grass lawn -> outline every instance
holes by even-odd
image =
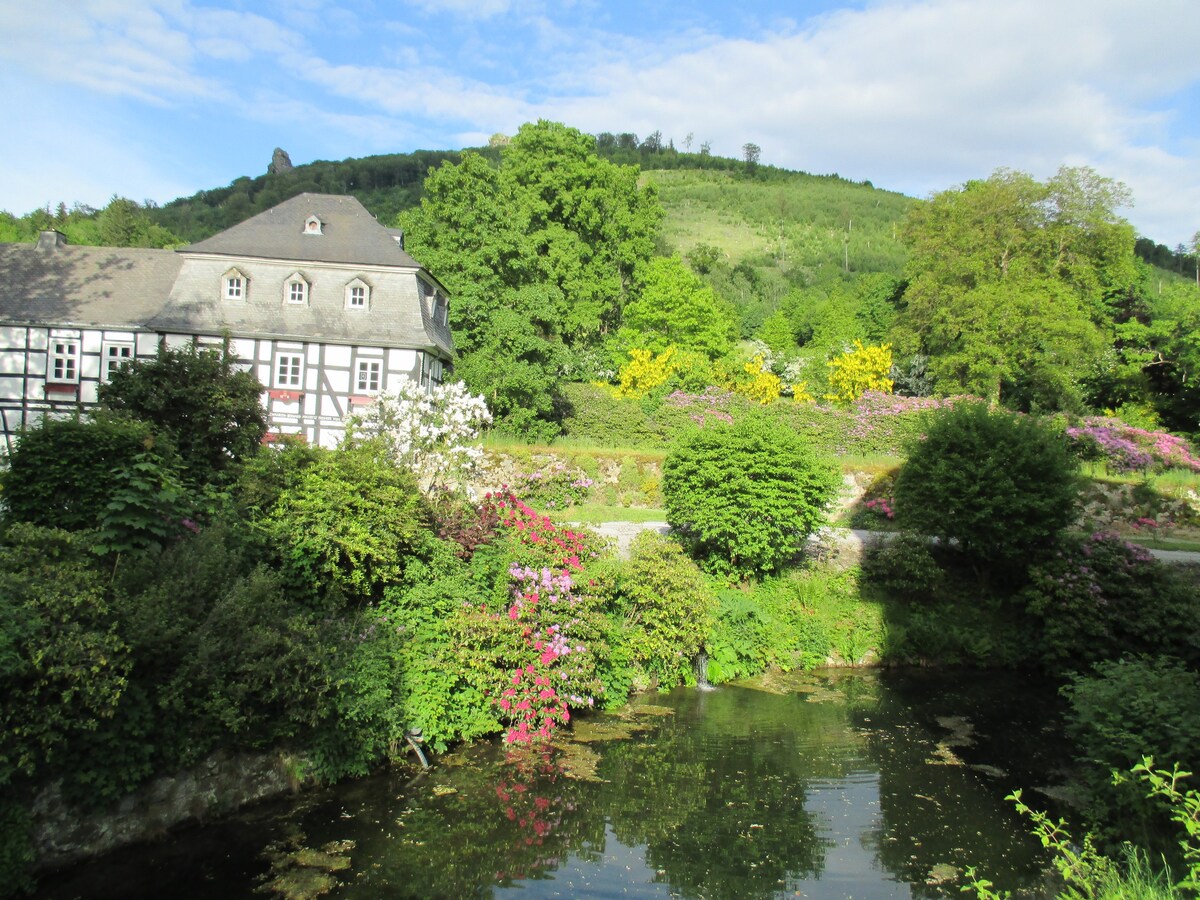
[[[665,509],[659,508],[643,508],[589,504],[574,506],[557,514],[556,518],[584,524],[595,524],[614,521],[644,522],[655,521],[666,521],[667,517]]]
[[[1150,549],[1200,552],[1200,534],[1193,533],[1184,535],[1156,534],[1144,530],[1136,532],[1121,532],[1121,536],[1127,541]]]

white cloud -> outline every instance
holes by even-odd
[[[510,92],[422,66],[405,69],[348,65],[334,65],[315,59],[296,71],[296,75],[336,95],[372,105],[390,114],[400,116],[422,116],[445,122],[479,122],[525,114],[527,106]]]
[[[1142,105],[1200,79],[1200,57],[1188,43],[1200,24],[1200,4],[1176,2],[1152,15],[1122,2],[1078,4],[1013,0],[1003,3],[928,0],[884,3],[860,11],[844,10],[813,20],[802,30],[757,40],[722,40],[648,68],[631,59],[593,69],[593,95],[561,96],[539,105],[534,112],[593,130],[662,131],[677,138],[689,132],[713,141],[714,152],[737,156],[742,142],[753,141],[763,147],[763,161],[816,172],[832,172],[919,194],[984,175],[1001,165],[1028,169],[1043,178],[1069,158],[1077,158],[1116,178],[1152,185],[1138,161],[1151,157],[1133,152],[1141,139],[1170,127],[1169,118]]]
[[[215,98],[225,94],[221,84],[192,70],[195,51],[187,34],[169,24],[159,10],[146,4],[113,0],[83,0],[58,16],[39,6],[10,4],[0,9],[0,28],[6,35],[0,46],[0,57],[22,68],[23,72],[48,82],[64,82],[102,94],[122,96],[157,104],[184,97]],[[175,4],[164,2],[156,5],[175,9]]]

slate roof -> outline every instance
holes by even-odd
[[[121,328],[168,332],[296,339],[349,344],[438,349],[448,356],[454,353],[449,329],[433,324],[416,292],[418,263],[400,248],[393,229],[385,228],[354,197],[302,194],[210,238],[177,251],[22,244],[0,244],[0,324]],[[254,277],[280,265],[302,273],[313,285],[310,304],[295,307],[281,302],[282,283]],[[241,268],[251,276],[248,303],[221,303],[219,272],[208,271],[214,266],[226,271],[226,263],[208,257],[234,257],[227,266]],[[344,309],[344,284],[357,274],[371,285],[370,310],[356,311]],[[322,235],[304,234],[304,222],[314,214],[323,222]],[[391,271],[355,271],[356,266],[383,266]]]
[[[0,320],[5,324],[134,328],[143,327],[164,305],[181,267],[182,257],[170,250],[60,246],[45,250],[33,244],[0,244]]]
[[[420,267],[418,263],[401,248],[389,229],[380,224],[355,197],[303,193],[209,238],[183,248],[183,252],[255,257],[284,260],[355,264]],[[318,216],[323,225],[323,233],[319,235],[305,234],[302,226],[310,215]]]
[[[369,312],[344,309],[341,284],[353,275],[352,270],[340,274],[334,297],[322,303],[315,299],[306,305],[292,305],[281,302],[279,294],[283,283],[265,285],[250,281],[248,302],[223,302],[218,295],[218,282],[215,278],[192,282],[184,277],[176,286],[170,302],[148,321],[148,326],[156,331],[207,334],[219,334],[227,331],[236,336],[318,341],[332,343],[439,349],[449,356],[454,354],[448,330],[433,326],[414,296],[383,289],[377,277],[371,295]],[[364,278],[370,284],[373,277],[368,273]],[[302,263],[298,268],[302,274],[307,274]]]

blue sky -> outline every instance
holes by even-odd
[[[0,149],[0,208],[21,214],[50,201],[102,205],[114,194],[161,202],[263,172],[278,145],[296,162],[476,145],[537,118],[557,119],[587,132],[661,132],[677,144],[710,142],[714,153],[738,157],[744,142],[759,144],[763,163],[872,181],[877,186],[921,197],[1008,166],[1045,179],[1061,165],[1088,165],[1132,188],[1136,204],[1124,213],[1144,235],[1174,247],[1200,229],[1200,6],[1197,0],[871,0],[860,2],[697,2],[601,0],[292,0],[278,3],[243,0],[0,0],[0,96],[7,128]]]

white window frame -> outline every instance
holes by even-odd
[[[367,394],[379,393],[383,386],[383,369],[382,360],[374,359],[362,359],[357,362],[355,383],[356,387],[356,393]]]
[[[277,354],[273,370],[273,381],[276,388],[294,390],[303,388],[304,366],[304,354],[299,352],[285,352]]]
[[[81,342],[79,338],[51,337],[49,341],[47,367],[47,382],[63,384],[78,384],[80,380],[80,350]]]
[[[231,274],[225,277],[224,285],[225,283],[224,300],[241,301],[245,299],[246,287],[246,281],[244,276]]]
[[[370,297],[370,287],[359,279],[347,285],[345,300],[347,309],[364,310],[369,307]]]
[[[315,215],[311,215],[305,222],[305,227],[303,233],[307,235],[319,235],[323,234],[323,222]]]
[[[302,272],[296,271],[283,282],[282,299],[285,306],[300,306],[309,304],[311,285],[309,279],[304,276]]]
[[[133,341],[103,341],[101,353],[101,377],[104,382],[110,381],[113,374],[124,362],[135,360],[135,349]]]

